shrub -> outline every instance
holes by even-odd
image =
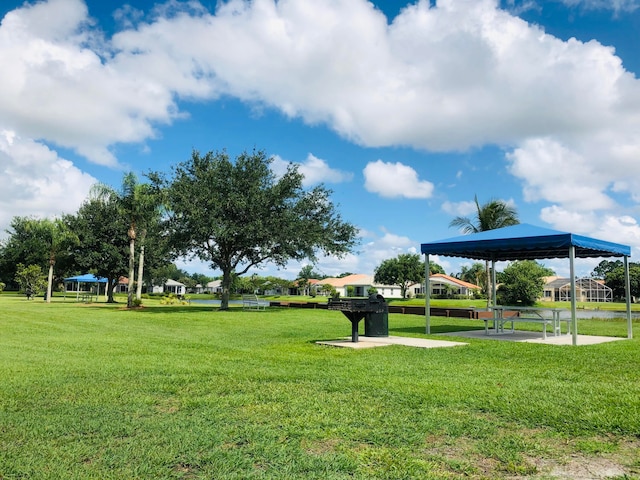
[[[134,298],[131,303],[132,307],[140,307],[142,304],[142,299],[140,299]]]

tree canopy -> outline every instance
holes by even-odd
[[[385,260],[374,269],[374,282],[387,285],[395,285],[400,287],[402,297],[406,298],[407,289],[413,284],[422,282],[425,274],[425,265],[418,254],[405,253],[397,255],[397,257]]]
[[[500,275],[500,285],[498,289],[499,302],[504,305],[513,305],[532,306],[543,295],[544,289],[544,281],[543,277],[553,275],[554,271],[534,261],[525,260],[523,261],[516,261],[507,266]]]
[[[128,255],[127,219],[119,215],[119,207],[116,200],[112,198],[88,198],[80,208],[76,215],[68,215],[65,219],[71,229],[78,236],[79,242],[74,255],[77,266],[83,271],[92,271],[95,275],[108,280],[107,288],[108,302],[114,302],[113,289],[120,277],[127,275]]]
[[[461,216],[456,217],[450,222],[450,226],[455,227],[459,227],[464,234],[477,233],[519,224],[519,221],[516,209],[503,200],[492,199],[481,205],[476,195],[474,199],[476,210],[474,217],[472,218]]]
[[[48,271],[47,301],[49,301],[54,280],[54,265],[63,266],[59,270],[64,273],[69,269],[69,251],[78,240],[61,219],[41,219],[17,216],[12,219],[8,238],[0,253],[0,275],[5,278],[14,280],[18,264],[37,265],[44,271]]]
[[[316,259],[317,252],[338,256],[348,253],[355,246],[357,230],[355,226],[342,220],[330,200],[330,191],[320,185],[306,191],[302,187],[303,176],[295,165],[291,164],[283,175],[278,179],[270,168],[271,161],[263,151],[243,152],[233,162],[225,151],[202,154],[193,150],[191,159],[174,166],[172,178],[167,179],[162,173],[152,172],[148,176],[157,186],[165,190],[168,213],[167,227],[175,255],[191,255],[210,263],[212,267],[222,271],[222,309],[228,308],[229,289],[233,275],[242,275],[251,268],[268,261],[282,267],[290,260]]]

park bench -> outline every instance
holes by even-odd
[[[243,294],[242,296],[243,310],[266,310],[266,305],[258,300],[257,295],[253,294]]]

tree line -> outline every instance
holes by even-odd
[[[107,281],[108,301],[113,301],[113,290],[122,276],[128,279],[128,307],[134,306],[140,299],[142,283],[157,284],[163,267],[178,258],[197,258],[222,273],[222,309],[227,309],[232,280],[267,262],[283,267],[290,260],[316,260],[318,254],[341,256],[351,251],[356,244],[357,228],[341,218],[330,198],[331,192],[322,185],[305,190],[302,184],[303,176],[296,165],[290,164],[283,176],[277,177],[270,168],[272,160],[262,151],[243,152],[232,161],[226,151],[210,152],[203,155],[194,150],[189,160],[174,165],[169,173],[153,171],[146,174],[147,182],[141,184],[133,173],[125,174],[120,191],[105,185],[96,185],[77,212],[51,221],[16,216],[12,221],[8,239],[0,245],[0,279],[6,283],[15,283],[19,266],[35,265],[48,270],[47,302],[50,298],[54,275],[60,280],[64,273],[91,272]]]

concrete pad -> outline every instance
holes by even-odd
[[[436,334],[438,335],[480,339],[485,340],[494,340],[516,342],[533,343],[555,345],[572,345],[572,335],[566,334],[557,336],[549,335],[544,339],[541,332],[533,332],[518,330],[512,333],[509,331],[497,334],[490,328],[488,336],[484,330],[462,331]],[[597,336],[591,335],[583,335],[577,334],[577,345],[591,345],[627,339],[620,337]]]
[[[359,336],[359,342],[351,342],[351,337],[344,339],[329,341],[319,341],[315,343],[319,344],[358,349],[369,348],[393,345],[399,345],[410,346],[420,348],[436,348],[468,345],[467,343],[461,342],[429,339],[406,337],[398,337],[394,336],[384,337],[373,337]]]

